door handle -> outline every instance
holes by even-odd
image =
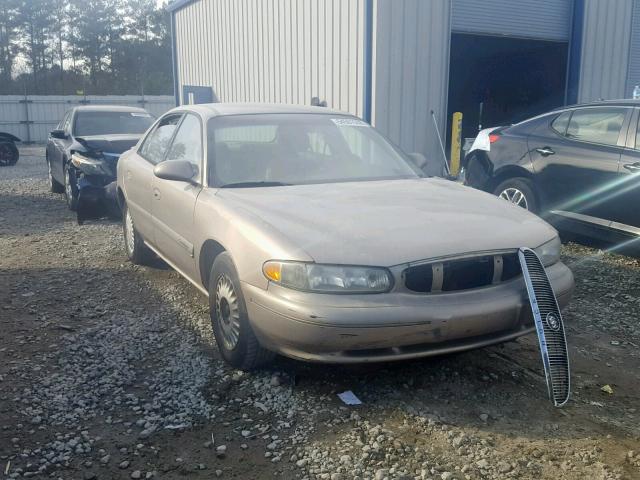
[[[640,170],[640,162],[638,162],[631,164],[627,164],[623,165],[625,169],[626,169],[632,172],[639,172]]]
[[[549,147],[544,147],[542,148],[536,148],[535,150],[543,156],[549,156],[555,154],[555,151],[553,150]]]
[[[161,197],[161,194],[159,189],[155,188],[153,190],[153,194],[154,198],[158,199],[158,201]]]

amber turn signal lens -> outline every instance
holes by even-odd
[[[263,267],[263,272],[266,277],[271,280],[276,282],[280,282],[281,278],[281,263],[277,262],[266,262]]]

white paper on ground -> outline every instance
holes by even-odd
[[[350,405],[358,405],[362,404],[362,403],[352,391],[349,390],[338,394],[338,396],[345,404]]]

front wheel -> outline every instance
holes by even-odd
[[[152,252],[146,245],[142,237],[135,227],[134,221],[125,202],[122,209],[123,219],[123,230],[125,245],[127,256],[132,263],[138,265],[143,265],[148,264],[152,256]]]
[[[251,327],[237,272],[229,254],[225,252],[219,255],[213,263],[209,285],[209,294],[210,314],[214,335],[220,352],[224,360],[235,368],[246,370],[250,370],[270,361],[275,355],[260,345]]]
[[[515,177],[502,181],[494,190],[494,194],[500,198],[510,202],[511,203],[534,213],[538,213],[538,204],[533,185],[528,179],[520,177]]]
[[[12,166],[16,164],[19,158],[19,153],[18,149],[14,143],[10,141],[0,141],[0,167],[7,166]]]
[[[67,163],[64,168],[65,183],[64,187],[66,200],[68,207],[72,212],[77,210],[79,192],[77,184],[77,176],[74,168]]]

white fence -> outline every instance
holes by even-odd
[[[24,142],[46,142],[48,133],[53,130],[68,109],[78,105],[112,105],[133,106],[145,108],[154,116],[158,116],[175,106],[175,100],[173,96],[138,96],[134,95],[120,96],[47,96],[31,95],[25,96],[9,95],[0,97],[0,132],[10,133],[18,137]]]

